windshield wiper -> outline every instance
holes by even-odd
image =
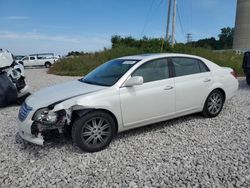
[[[82,79],[78,80],[81,81],[81,82],[93,85],[105,86],[109,86],[111,85],[107,85],[96,82],[86,80]]]

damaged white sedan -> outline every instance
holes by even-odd
[[[204,58],[189,55],[179,54],[152,54],[148,55],[130,56],[113,60],[101,65],[91,72],[85,77],[81,79],[50,87],[39,91],[27,98],[25,102],[21,107],[19,113],[19,133],[23,139],[36,144],[42,145],[44,142],[44,136],[48,133],[55,130],[61,133],[70,133],[75,143],[83,150],[91,152],[98,151],[108,146],[115,134],[130,129],[194,113],[201,112],[206,117],[215,117],[221,112],[224,102],[232,97],[238,89],[238,82],[232,69],[221,67]]]

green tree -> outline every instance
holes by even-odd
[[[226,27],[221,29],[221,33],[218,35],[219,39],[218,44],[219,42],[219,47],[222,49],[231,49],[233,44],[233,38],[234,32],[234,28]]]
[[[218,41],[213,37],[209,38],[203,39],[201,39],[194,43],[196,44],[194,46],[196,47],[200,47],[210,49],[215,49],[219,48],[217,46]]]

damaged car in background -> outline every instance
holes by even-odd
[[[131,129],[182,116],[189,114],[200,112],[206,117],[215,117],[221,112],[224,102],[234,96],[238,88],[238,81],[232,68],[221,67],[210,61],[201,57],[182,54],[147,54],[145,55],[131,56],[115,59],[101,65],[81,79],[49,87],[41,90],[28,97],[21,107],[18,115],[19,121],[19,133],[22,138],[28,141],[36,144],[43,145],[47,134],[55,130],[60,133],[67,133],[71,135],[74,141],[82,150],[90,152],[95,152],[107,147],[116,133]]]
[[[25,80],[24,69],[23,65],[19,64],[20,63],[15,62],[14,57],[10,52],[6,50],[0,49],[0,107],[4,107],[11,104],[15,104],[16,103],[21,104],[30,93],[29,92],[29,87],[26,85]]]

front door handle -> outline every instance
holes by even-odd
[[[210,82],[212,80],[210,78],[206,78],[205,80],[204,78],[204,82]]]
[[[163,89],[166,90],[170,90],[174,88],[173,86],[167,86]]]

